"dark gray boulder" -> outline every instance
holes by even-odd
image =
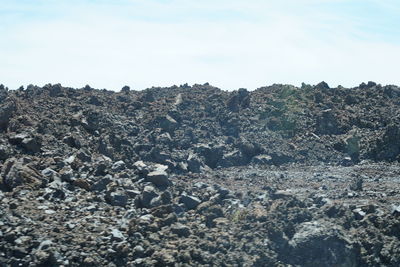
[[[344,267],[357,266],[357,252],[352,242],[345,236],[343,231],[340,226],[332,224],[326,221],[320,220],[318,221],[306,222],[301,224],[291,240],[289,242],[289,248],[287,254],[282,252],[282,255],[289,256],[288,258],[290,263],[297,266],[342,266]]]
[[[156,170],[147,174],[146,178],[145,180],[152,183],[157,186],[168,186],[170,182],[168,176],[168,174],[163,170]]]

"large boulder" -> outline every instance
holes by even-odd
[[[169,115],[165,115],[167,116],[160,118],[159,123],[160,127],[164,130],[168,132],[173,132],[178,126],[178,122],[173,118]]]
[[[346,238],[343,231],[340,226],[334,225],[326,221],[319,220],[319,221],[306,222],[301,224],[291,240],[289,242],[289,252],[286,254],[288,262],[296,266],[341,266],[346,267],[357,266],[357,253],[355,248],[350,240]]]
[[[328,109],[323,111],[317,116],[316,123],[316,133],[320,135],[334,135],[341,134],[342,132],[336,116],[332,110]]]
[[[0,84],[0,101],[1,103],[7,98],[8,94],[8,89],[6,88],[5,87],[3,84]]]
[[[233,112],[237,112],[241,109],[239,108],[245,108],[249,107],[250,101],[249,93],[246,89],[242,88],[237,91],[233,92],[232,91],[232,95],[228,100],[226,104],[228,109],[229,110]]]
[[[204,160],[205,164],[212,168],[213,168],[217,167],[219,162],[222,158],[225,147],[221,145],[217,145],[199,144],[194,149],[197,154],[201,156]]]
[[[10,100],[11,99],[6,99],[4,105],[3,103],[0,107],[0,131],[4,131],[7,129],[10,119],[13,115],[15,112],[17,108],[15,102]]]
[[[41,143],[38,137],[32,135],[28,133],[21,133],[19,134],[15,134],[11,136],[10,136],[9,140],[11,144],[18,146],[25,150],[26,152],[31,153],[35,153],[40,152],[41,147]]]
[[[190,153],[187,160],[187,169],[191,172],[196,173],[200,173],[203,166],[203,162],[201,160],[196,154]]]
[[[198,198],[194,196],[187,195],[186,193],[185,193],[181,195],[180,199],[180,203],[183,203],[187,209],[195,209],[201,202],[202,201]]]
[[[161,187],[164,186],[168,186],[170,182],[168,176],[167,172],[163,170],[159,169],[158,169],[147,174],[146,178],[145,180],[152,183],[157,186]]]
[[[400,127],[394,124],[390,124],[392,125],[387,126],[382,137],[378,139],[370,146],[368,154],[373,160],[380,161],[380,160],[391,161],[400,160]]]
[[[8,190],[12,190],[17,187],[22,185],[26,185],[34,187],[40,186],[45,180],[41,173],[37,170],[29,163],[29,159],[25,158],[19,159],[13,158],[9,158],[4,164],[1,171],[1,179],[2,179],[1,183],[4,188]]]
[[[8,146],[0,144],[0,160],[5,160],[11,156],[12,155],[12,151]]]

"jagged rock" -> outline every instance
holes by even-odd
[[[289,198],[293,197],[293,192],[290,190],[279,190],[275,191],[272,195],[272,198],[275,199]]]
[[[180,107],[178,106],[182,105],[183,101],[183,98],[181,93],[180,93],[176,96],[174,106],[176,107]]]
[[[168,115],[164,116],[166,117],[161,118],[159,124],[162,129],[169,132],[173,132],[178,126],[178,122],[175,119]]]
[[[391,215],[396,216],[396,217],[400,216],[400,205],[392,205],[391,208]]]
[[[195,173],[199,173],[201,171],[202,163],[199,157],[198,158],[196,154],[190,153],[187,160],[187,169],[191,172]]]
[[[180,203],[183,203],[187,209],[195,209],[201,202],[201,200],[196,197],[187,195],[186,194],[182,194],[180,198]]]
[[[254,164],[264,165],[268,165],[273,163],[272,159],[273,158],[269,155],[262,154],[264,155],[260,155],[253,157],[251,162]]]
[[[357,266],[357,253],[352,243],[343,235],[343,231],[337,226],[324,221],[314,221],[301,224],[298,230],[289,242],[289,250],[288,252],[291,256],[289,261],[291,264],[305,266]]]
[[[41,171],[42,176],[46,178],[49,182],[53,182],[61,184],[61,178],[59,174],[59,173],[54,170],[50,168],[47,168]]]
[[[133,168],[136,169],[139,174],[140,175],[145,177],[150,171],[148,166],[142,161],[137,161],[133,164]]]
[[[276,153],[272,153],[271,155],[272,159],[272,163],[275,165],[281,165],[286,164],[293,161],[293,158],[289,155],[282,153],[278,152]]]
[[[62,88],[61,84],[56,84],[48,87],[49,91],[49,95],[52,97],[58,97],[62,95]]]
[[[75,148],[80,149],[82,145],[81,141],[79,140],[80,139],[71,135],[70,135],[63,137],[63,142],[71,147]]]
[[[210,202],[208,207],[208,204],[204,209],[203,207],[202,212],[205,216],[205,222],[207,227],[215,227],[216,225],[215,219],[219,218],[224,216],[223,211],[220,205],[212,205]]]
[[[80,149],[76,155],[77,158],[83,162],[90,162],[92,159],[90,155],[85,151],[81,149]]]
[[[91,187],[91,185],[88,181],[84,179],[78,178],[73,181],[73,185],[86,190],[89,191]]]
[[[224,167],[228,167],[241,165],[245,162],[245,158],[242,153],[238,150],[234,150],[234,151],[227,153],[225,153],[220,161],[219,165]]]
[[[7,97],[8,95],[8,89],[5,88],[3,84],[0,84],[0,101],[2,104]]]
[[[28,164],[29,160],[27,159],[20,159],[18,160],[14,158],[9,158],[4,164],[1,171],[2,183],[10,190],[12,190],[18,186],[22,185],[26,185],[34,187],[40,186],[45,180],[41,174],[32,166]]]
[[[179,223],[178,223],[171,226],[171,232],[179,236],[180,237],[188,237],[190,234],[190,228],[186,226]]]
[[[356,208],[358,209],[354,209],[353,212],[354,215],[356,220],[361,220],[366,216],[366,212],[365,212],[360,208]]]
[[[337,120],[337,118],[331,109],[326,110],[322,111],[321,115],[317,117],[316,122],[316,133],[319,134],[323,135],[330,134],[338,134],[342,133],[341,129]]]
[[[235,92],[234,92],[232,97],[227,101],[227,107],[230,111],[234,112],[238,112],[240,108],[240,107],[245,108],[247,108],[248,107],[250,102],[249,93],[246,89],[242,88]]]
[[[107,189],[107,185],[112,182],[112,177],[110,175],[106,175],[106,176],[100,179],[91,185],[90,190],[94,191],[98,191],[99,192],[103,191]]]
[[[326,90],[330,89],[329,85],[324,81],[321,82],[315,86],[315,88],[320,89]]]
[[[375,160],[384,160],[393,161],[399,158],[400,152],[400,127],[397,125],[390,125],[386,127],[382,137],[378,138],[374,143],[372,143],[368,153],[371,158]]]
[[[116,172],[124,170],[126,167],[126,166],[125,162],[121,160],[122,161],[118,161],[113,164],[111,168],[114,172]]]
[[[155,188],[151,186],[145,186],[140,198],[140,206],[148,208],[151,207],[151,203],[153,199],[157,198],[159,196],[155,190]]]
[[[15,102],[10,99],[5,99],[5,104],[2,104],[0,107],[0,131],[3,131],[7,129],[10,119],[16,111],[17,109]]]
[[[125,207],[127,205],[129,197],[128,196],[126,192],[122,190],[119,190],[111,192],[109,191],[107,192],[105,197],[106,201],[112,205],[117,206]]]
[[[172,139],[170,134],[167,132],[161,134],[157,137],[156,141],[159,143],[161,143],[165,144],[170,145],[172,144],[174,140]]]
[[[170,182],[168,176],[168,174],[163,170],[156,170],[147,174],[146,179],[146,181],[150,182],[156,185],[157,186],[168,186]]]
[[[195,147],[195,152],[203,157],[204,159],[205,164],[212,168],[218,167],[217,166],[219,161],[222,160],[224,147],[222,146],[210,146],[206,144],[200,144]]]
[[[30,134],[26,133],[22,133],[20,134],[16,134],[12,136],[10,136],[9,140],[12,144],[20,146],[28,152],[36,153],[39,152],[41,147],[40,142],[38,142],[37,138],[32,137]]]
[[[121,90],[121,92],[128,93],[130,91],[130,87],[128,86],[123,86]]]
[[[8,159],[11,155],[12,152],[11,151],[8,147],[4,145],[0,145],[0,160],[4,160]]]
[[[103,106],[103,102],[97,97],[95,96],[91,96],[87,102],[89,104],[97,106]]]
[[[352,183],[350,184],[349,188],[354,191],[362,191],[363,189],[363,178],[361,177],[355,177],[357,178],[353,179]]]
[[[238,146],[243,155],[245,155],[247,158],[246,163],[253,157],[261,153],[262,151],[262,150],[258,145],[245,141],[243,141],[239,143]]]
[[[124,240],[125,238],[122,232],[119,230],[115,228],[114,227],[111,231],[111,239],[119,242]]]

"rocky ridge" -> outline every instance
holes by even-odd
[[[125,86],[120,92],[93,89],[89,85],[81,89],[64,88],[60,85],[32,86],[11,91],[0,85],[0,264],[7,266],[305,266],[398,266],[400,262],[400,200],[398,193],[400,143],[399,114],[400,87],[383,86],[370,82],[355,88],[331,88],[323,82],[315,86],[304,85],[300,88],[288,85],[273,85],[250,92],[245,89],[229,92],[207,85],[186,85],[134,91]]]

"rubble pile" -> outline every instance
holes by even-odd
[[[331,88],[324,82],[314,86],[304,84],[299,88],[289,85],[274,85],[251,91],[244,90],[224,91],[210,85],[176,86],[135,91],[126,86],[119,92],[94,89],[89,86],[80,89],[66,88],[58,84],[39,87],[31,85],[14,91],[0,85],[0,266],[400,266],[400,165],[400,87],[384,86],[370,82],[355,88]]]

